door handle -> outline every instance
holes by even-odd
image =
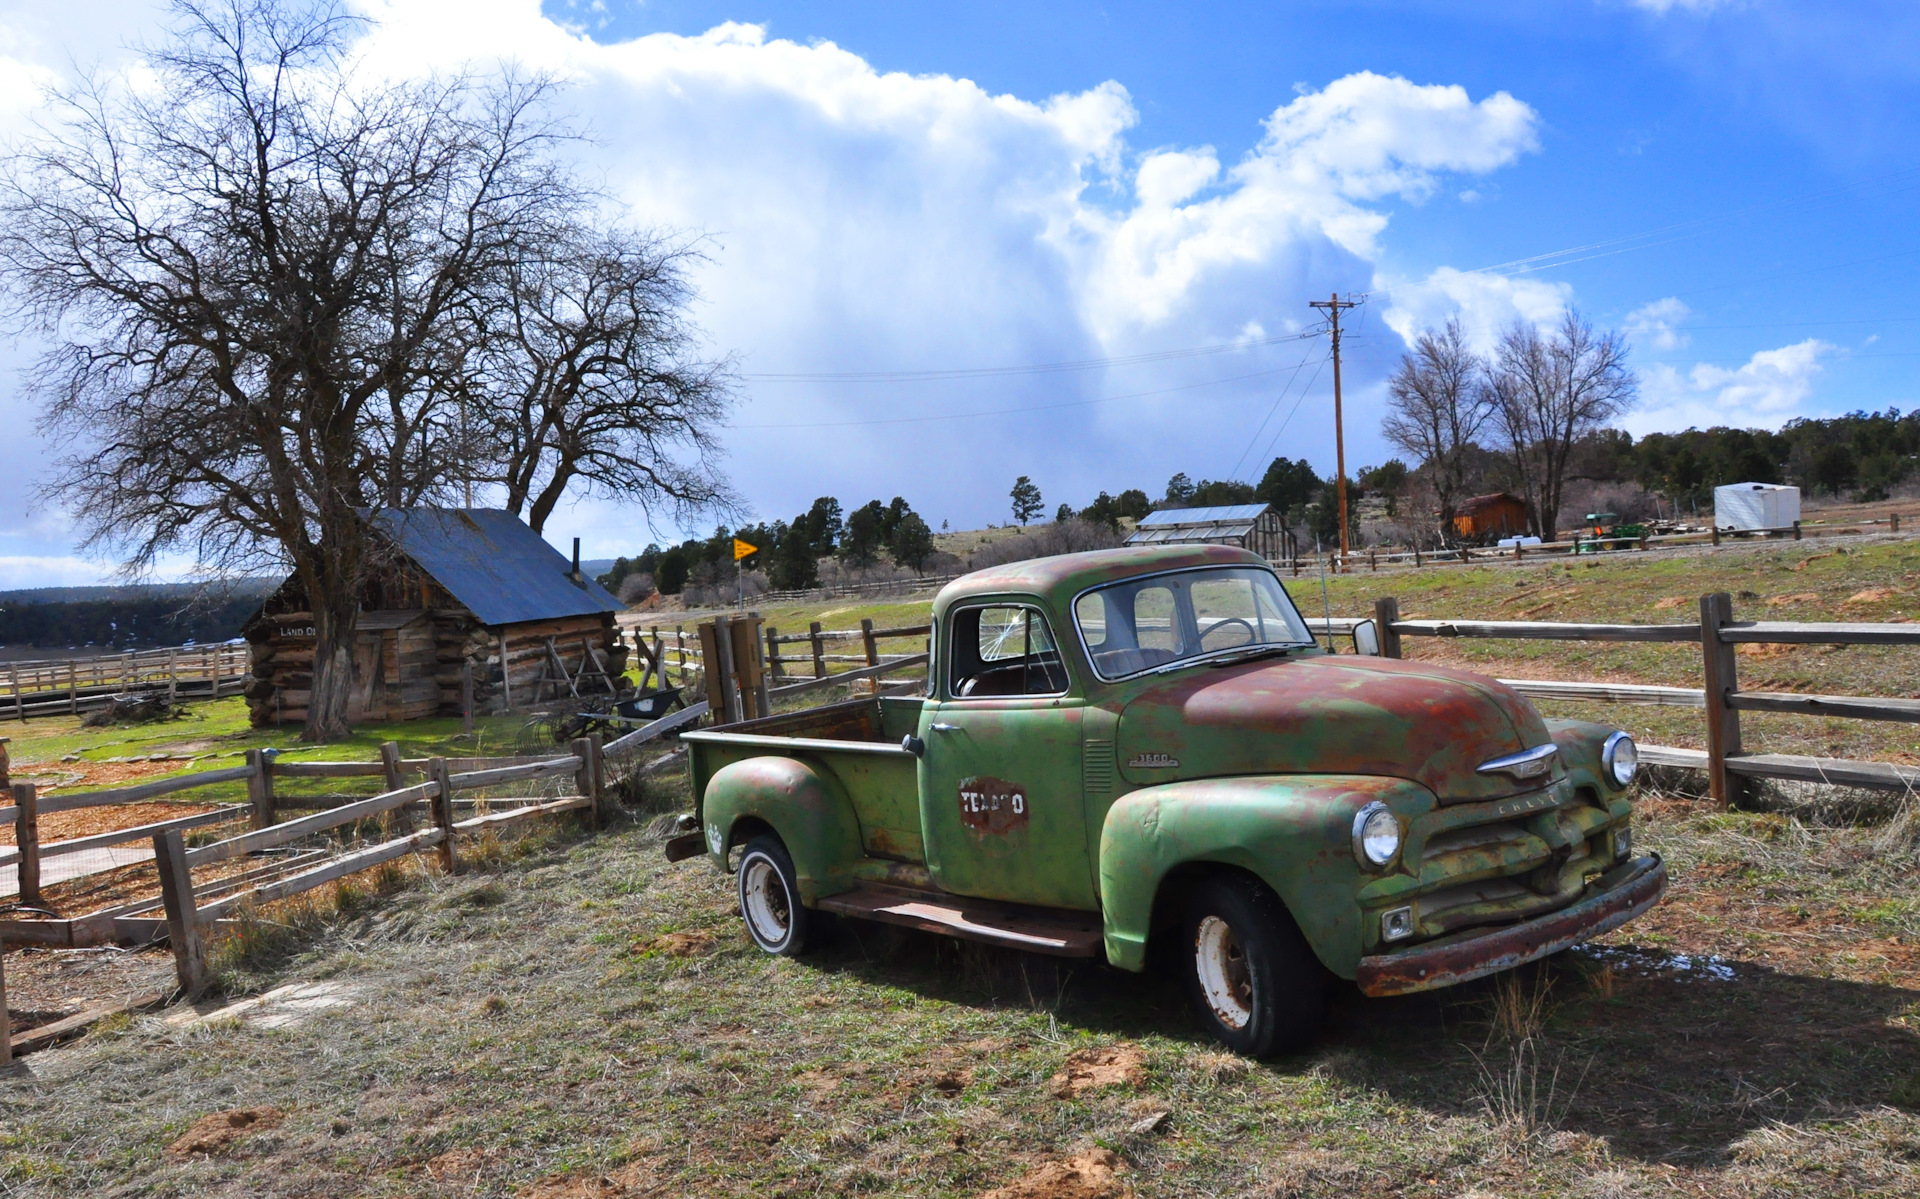
[[[959,731],[959,726],[953,724],[941,722],[935,722],[929,725],[930,731],[941,732],[943,733],[948,732]]]

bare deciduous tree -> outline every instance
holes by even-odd
[[[1555,331],[1544,336],[1529,322],[1516,322],[1501,338],[1491,372],[1491,384],[1513,469],[1529,506],[1535,534],[1553,541],[1570,461],[1577,443],[1629,408],[1637,396],[1637,379],[1626,363],[1626,344],[1615,331],[1599,335],[1571,308]]]
[[[332,2],[180,1],[175,35],[147,59],[154,79],[123,86],[89,79],[64,96],[64,119],[9,162],[0,182],[0,267],[23,319],[53,342],[35,374],[46,430],[69,447],[49,494],[80,518],[90,546],[122,552],[133,570],[182,553],[211,568],[288,568],[311,603],[317,641],[305,738],[330,739],[346,734],[356,607],[377,549],[359,512],[375,504],[406,506],[450,497],[472,472],[452,390],[437,383],[469,334],[480,286],[575,220],[582,195],[549,152],[562,131],[542,117],[543,85],[467,78],[387,85],[351,78],[344,59],[353,25]]]
[[[1423,332],[1388,380],[1389,411],[1382,428],[1387,441],[1417,459],[1434,494],[1442,537],[1451,540],[1456,505],[1467,485],[1470,452],[1475,440],[1494,413],[1495,403],[1483,360],[1469,348],[1457,317],[1437,333]]]
[[[700,360],[695,333],[683,313],[693,294],[684,272],[698,252],[647,234],[576,231],[515,263],[502,282],[476,361],[479,377],[473,388],[487,424],[509,512],[523,512],[536,533],[575,481],[651,506],[664,500],[678,516],[730,505],[731,496],[711,464],[719,451],[711,435],[730,407],[730,363]]]

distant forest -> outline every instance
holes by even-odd
[[[35,597],[54,591],[0,593],[0,646],[31,646],[52,650],[84,647],[133,649],[226,641],[239,635],[242,624],[259,608],[264,591],[250,586],[217,596],[202,596],[185,587],[57,589],[63,594],[95,592],[100,598],[40,601]]]

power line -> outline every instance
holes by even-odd
[[[1309,359],[1302,359],[1301,363],[1295,368],[1294,373],[1279,391],[1273,404],[1269,409],[1226,477],[1230,480],[1239,478],[1240,469],[1273,416],[1284,401],[1293,384],[1297,380],[1299,373]]]
[[[1014,375],[1060,373],[1162,362],[1264,347],[1318,337],[1317,331],[1237,342],[1104,358],[1029,365],[906,371],[848,372],[793,372],[745,374],[740,378],[756,382],[902,382],[951,380]]]
[[[938,422],[993,416],[1031,413],[1090,406],[1120,401],[1175,393],[1279,374],[1289,369],[1283,366],[1266,370],[1172,387],[1076,401],[960,413],[949,413],[925,416],[826,422],[796,422],[730,426],[737,430],[819,429]]]

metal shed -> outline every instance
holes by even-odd
[[[620,603],[514,515],[497,509],[368,510],[363,516],[386,551],[384,565],[364,586],[356,625],[350,720],[396,721],[473,711],[499,711],[541,705],[618,689],[627,654],[613,620]],[[254,726],[303,722],[308,711],[315,643],[310,606],[294,579],[287,580],[246,626],[253,676],[246,690]]]
[[[1158,510],[1141,519],[1125,544],[1217,544],[1237,546],[1258,553],[1272,561],[1292,561],[1291,536],[1268,504],[1248,504],[1195,508]]]

